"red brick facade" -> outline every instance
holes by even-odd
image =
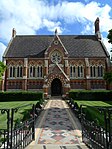
[[[44,51],[44,56],[42,57],[20,57],[15,55],[15,57],[10,56],[7,56],[7,50],[4,55],[4,61],[7,65],[7,69],[4,75],[4,76],[1,87],[2,89],[7,91],[12,90],[38,91],[42,91],[44,92],[44,96],[46,97],[50,95],[67,95],[70,89],[84,89],[88,90],[95,89],[105,89],[107,88],[106,83],[103,79],[103,76],[104,72],[108,70],[110,66],[110,59],[108,55],[109,54],[102,56],[101,55],[97,56],[97,51],[98,51],[97,47],[98,43],[105,52],[106,49],[102,48],[103,47],[102,42],[97,39],[97,41],[92,40],[91,43],[95,42],[96,46],[90,53],[88,57],[83,55],[84,54],[80,52],[82,56],[77,56],[70,55],[69,50],[68,52],[59,35],[57,35],[57,31],[49,45]],[[81,36],[81,39],[77,39],[80,38],[76,36],[75,42],[80,41],[83,42],[81,49],[82,48],[83,48],[85,53],[86,48],[88,48],[88,52],[92,48],[94,47],[89,44],[87,42],[87,46],[83,47],[83,43],[86,45],[86,42],[90,41],[83,36]],[[13,37],[12,44],[14,41],[17,38],[14,34]],[[75,51],[77,47],[72,46],[73,50]],[[94,55],[94,50],[96,50],[96,58]],[[70,37],[70,39],[74,39],[74,37]],[[67,48],[71,48],[71,47],[72,42],[69,47]],[[33,44],[31,47],[33,51]],[[63,40],[66,40],[65,36]],[[88,45],[91,47],[89,48],[87,47]],[[11,42],[8,46],[10,47]],[[79,48],[78,50],[80,51],[80,46]],[[95,29],[96,35],[97,33]],[[85,38],[84,41],[83,40],[83,38]],[[92,54],[93,52],[93,56],[91,56]],[[37,48],[38,50],[38,45]]]

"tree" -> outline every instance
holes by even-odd
[[[3,62],[0,61],[0,79],[2,79],[3,74],[6,68],[6,67]]]
[[[108,42],[112,44],[112,29],[107,32],[109,32],[107,36],[108,40]]]
[[[112,71],[107,71],[109,72],[105,72],[104,77],[103,76],[104,80],[106,80],[107,84],[111,84],[112,82]],[[107,36],[108,40],[108,42],[112,44],[112,29],[107,32],[109,32]],[[111,52],[112,52],[112,51],[111,50]]]
[[[112,82],[112,72],[105,72],[104,77],[103,77],[105,81],[109,84],[111,84]]]

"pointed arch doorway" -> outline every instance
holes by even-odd
[[[62,95],[62,84],[60,80],[61,79],[56,78],[52,81],[51,86],[51,95],[54,96],[58,96]]]

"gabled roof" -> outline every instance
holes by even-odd
[[[11,58],[20,58],[27,57],[42,58],[44,57],[44,53],[46,49],[47,49],[54,37],[54,35],[20,35],[22,36],[17,36],[14,38],[13,39],[10,45],[5,53],[4,57]],[[61,40],[64,46],[68,52],[68,54],[70,58],[89,57],[108,57],[109,55],[106,49],[103,45],[102,42],[97,39],[96,35],[59,35],[59,37]]]

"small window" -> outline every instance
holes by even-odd
[[[76,67],[74,66],[70,66],[70,77],[73,77],[71,78],[76,77]]]
[[[103,66],[98,66],[98,77],[103,77]]]
[[[42,75],[42,66],[38,66],[37,69],[37,77],[42,77],[43,73]]]
[[[16,72],[14,71],[16,71],[15,66],[10,66],[9,69],[9,77],[13,77],[12,78],[16,76]]]
[[[82,66],[78,66],[78,77],[83,77],[83,67]]]
[[[30,70],[29,71],[30,77],[35,77],[35,66],[30,66]]]
[[[90,66],[90,77],[96,77],[96,67],[94,66]]]
[[[17,77],[22,77],[23,73],[22,70],[23,72],[22,67],[23,66],[18,66],[17,69]]]

